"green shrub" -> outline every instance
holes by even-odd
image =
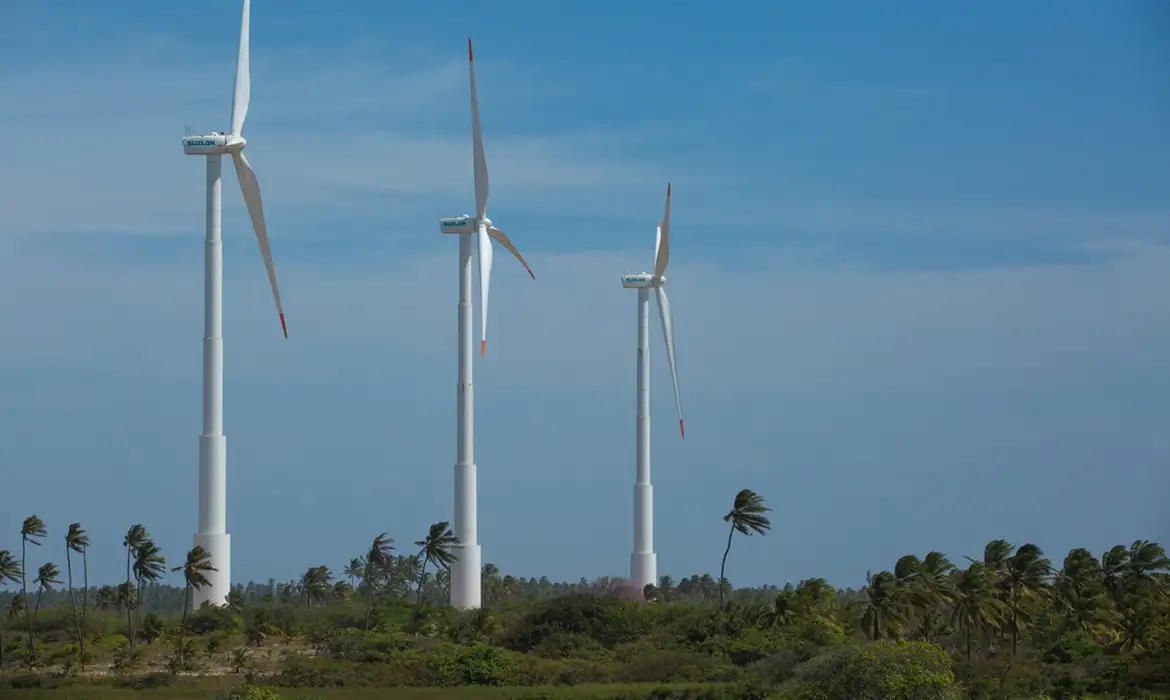
[[[896,642],[885,640],[862,646],[851,645],[827,652],[796,668],[792,680],[782,688],[781,697],[787,700],[822,700],[832,698],[848,698],[852,700],[950,700],[959,697],[959,687],[955,681],[950,658],[938,645],[921,642]]]
[[[216,696],[216,700],[282,700],[282,696],[273,688],[265,686],[249,685],[243,685],[231,688],[220,693]]]

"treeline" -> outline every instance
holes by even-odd
[[[490,564],[483,568],[484,609],[461,614],[446,606],[453,539],[446,523],[437,523],[402,553],[385,533],[338,569],[312,565],[298,580],[233,586],[227,605],[186,612],[185,594],[200,586],[198,556],[177,567],[185,587],[163,585],[162,574],[171,571],[143,528],[126,534],[128,580],[117,586],[89,589],[84,583],[88,543],[80,526],[66,530],[70,553],[65,575],[40,567],[21,582],[29,542],[15,555],[0,551],[0,576],[28,591],[9,589],[0,612],[0,671],[15,685],[107,674],[234,673],[257,682],[288,686],[642,683],[733,684],[737,698],[778,691],[793,697],[941,697],[1079,696],[1090,691],[1134,697],[1170,689],[1170,562],[1162,545],[1141,539],[1097,554],[1077,547],[1054,563],[1037,544],[992,540],[980,555],[958,561],[938,552],[902,556],[888,570],[870,573],[862,590],[839,590],[819,577],[783,586],[734,590],[722,576],[697,575],[632,591],[621,578],[564,583],[507,576]],[[740,492],[726,518],[730,544],[738,533],[767,533],[766,507],[756,494]],[[25,529],[34,540],[38,531],[35,519]],[[910,696],[890,688],[918,687]],[[70,585],[69,570],[83,579]]]

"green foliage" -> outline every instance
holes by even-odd
[[[216,700],[282,700],[283,696],[275,689],[267,686],[243,685],[228,689],[217,695]]]
[[[824,654],[796,668],[792,679],[782,690],[781,696],[787,700],[830,700],[836,698],[855,700],[947,700],[959,697],[960,687],[955,681],[950,657],[937,645],[927,643],[883,640],[864,646],[850,645]]]

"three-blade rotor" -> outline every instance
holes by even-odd
[[[674,324],[669,302],[664,287],[664,275],[669,263],[670,255],[670,245],[669,238],[671,186],[668,182],[664,214],[661,224],[657,227],[654,271],[652,281],[655,289],[657,303],[672,380],[674,395],[679,419],[680,435],[685,438],[685,432],[676,364]]]
[[[493,226],[487,215],[487,209],[490,185],[480,122],[472,43],[469,37],[468,48],[473,151],[474,182],[476,205],[476,227],[478,250],[479,280],[481,303],[481,354],[486,354],[486,335],[489,295],[493,258],[492,239],[496,240],[518,259],[534,280],[534,274],[519,252],[504,233]]]
[[[275,268],[271,253],[264,214],[260,187],[254,171],[243,152],[247,144],[242,134],[250,100],[250,0],[244,0],[231,118],[231,131],[226,146],[232,158],[242,193],[254,230],[267,273],[284,336],[288,336]]]

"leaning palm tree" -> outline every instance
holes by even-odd
[[[20,593],[16,593],[10,601],[7,609],[4,613],[4,617],[0,622],[0,670],[4,665],[4,660],[3,656],[5,645],[2,638],[4,629],[8,627],[8,623],[17,621],[26,612],[24,595]]]
[[[367,605],[365,628],[369,629],[371,621],[374,593],[378,579],[386,573],[393,562],[391,553],[394,549],[393,540],[384,532],[373,539],[370,549],[365,556],[365,569],[363,573],[363,583],[366,587]]]
[[[344,569],[342,574],[349,579],[349,583],[352,588],[356,587],[358,579],[363,577],[366,564],[364,556],[352,558]]]
[[[37,576],[34,581],[37,586],[37,596],[32,617],[33,625],[42,603],[43,594],[53,590],[53,585],[59,585],[63,582],[59,580],[60,572],[58,567],[54,564],[50,562],[44,564],[39,567]]]
[[[32,515],[24,519],[21,530],[22,545],[21,566],[22,597],[27,601],[28,594],[27,589],[27,545],[31,543],[36,546],[40,546],[40,541],[48,534],[44,523],[37,515]],[[35,659],[36,653],[32,617],[28,615],[26,610],[27,627],[29,643],[29,661],[30,665]]]
[[[1032,598],[1047,589],[1052,570],[1051,563],[1036,544],[1026,543],[1007,559],[1004,565],[1000,586],[1006,593],[1006,603],[1010,613],[1010,625],[1012,636],[1012,651],[1014,656],[1017,652],[1019,631],[1023,622],[1029,622],[1021,606],[1022,600]]]
[[[165,558],[161,553],[161,549],[149,538],[140,543],[136,550],[132,570],[136,583],[134,600],[138,603],[134,608],[132,628],[133,632],[130,641],[131,654],[134,649],[142,608],[143,593],[146,585],[155,583],[165,576],[167,570]]]
[[[907,605],[910,593],[903,587],[899,587],[899,581],[896,574],[886,571],[882,571],[875,574],[867,574],[867,585],[864,589],[866,596],[862,621],[865,630],[875,642],[884,637],[896,637],[900,631],[901,625],[906,621]]]
[[[311,607],[314,602],[323,603],[329,590],[333,576],[328,566],[323,565],[309,568],[302,576],[299,583],[300,592],[304,596],[306,607]]]
[[[136,602],[136,598],[132,602],[129,592],[135,590],[132,581],[132,567],[134,556],[143,543],[150,539],[149,534],[143,524],[135,524],[129,528],[124,538],[123,546],[126,550],[126,577],[125,581],[127,606],[126,607],[128,636],[132,653],[134,645],[134,620],[132,610],[133,602]]]
[[[23,580],[23,572],[15,557],[7,550],[0,550],[0,588],[8,582],[18,582]],[[3,670],[4,660],[3,656],[5,647],[4,633],[7,627],[7,620],[0,618],[0,670]],[[18,595],[13,598],[14,603],[18,600],[23,600]]]
[[[424,588],[422,578],[428,565],[434,564],[437,570],[447,570],[457,559],[452,549],[458,544],[458,540],[454,535],[447,520],[431,524],[426,538],[413,543],[420,548],[418,556],[421,562],[420,580],[416,605],[416,611],[421,608]]]
[[[210,553],[201,546],[196,544],[187,554],[185,563],[171,570],[177,572],[182,571],[184,582],[184,593],[185,599],[180,629],[179,645],[178,649],[180,666],[185,663],[184,652],[184,644],[185,628],[189,610],[192,600],[192,591],[201,590],[211,584],[206,574],[219,570],[212,565]]]
[[[84,641],[85,617],[87,612],[88,596],[88,580],[87,551],[89,544],[89,539],[85,530],[81,528],[80,522],[71,524],[65,537],[69,598],[74,620],[79,650],[79,657],[85,657]],[[83,567],[83,599],[81,608],[79,613],[73,590],[71,558],[72,553],[81,554]]]
[[[722,519],[731,524],[726,548],[722,560],[719,580],[724,582],[726,562],[731,548],[733,535],[737,531],[749,537],[753,532],[763,535],[771,528],[770,519],[764,514],[772,510],[765,505],[764,498],[749,489],[743,489],[735,497],[732,509]],[[723,586],[719,586],[719,593],[720,609],[724,609],[724,593]]]

